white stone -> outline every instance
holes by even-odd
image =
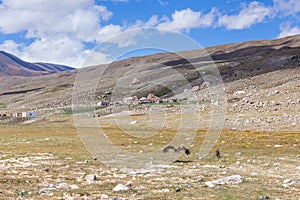
[[[101,199],[109,199],[108,195],[104,194],[102,194],[100,198]]]
[[[113,191],[116,191],[114,192],[119,191],[127,191],[131,189],[132,185],[132,183],[130,182],[126,183],[125,185],[123,184],[119,184],[113,188]]]
[[[66,183],[59,183],[57,187],[58,188],[62,189],[63,187],[65,189],[69,187],[70,186]]]
[[[251,173],[252,176],[257,176],[259,175],[255,172]]]
[[[237,91],[232,95],[237,96],[239,96],[245,94],[247,92],[243,91]]]
[[[134,78],[131,83],[131,85],[139,84],[140,82],[140,80],[136,78]]]
[[[290,179],[286,179],[282,182],[285,183],[291,183],[293,181]]]
[[[214,188],[216,186],[210,181],[208,181],[204,183],[208,188]]]
[[[231,176],[230,176],[223,178],[212,181],[210,181],[214,184],[222,185],[223,184],[238,184],[242,182],[243,180],[243,178],[239,175],[233,175]]]
[[[168,189],[162,189],[163,194],[164,193],[167,193],[171,191]]]
[[[134,125],[138,122],[135,120],[133,121],[132,121],[128,124],[130,125]]]
[[[96,175],[94,174],[90,174],[85,177],[87,183],[89,184],[93,183],[96,179]]]
[[[77,185],[73,184],[74,185],[70,185],[70,189],[73,190],[79,189],[79,187]]]
[[[193,92],[195,92],[201,89],[200,88],[199,86],[194,86],[192,89]]]

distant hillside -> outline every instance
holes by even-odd
[[[197,87],[201,91],[206,89],[200,89],[205,79],[211,77],[210,68],[212,62],[217,67],[223,79],[226,88],[227,98],[232,104],[237,102],[244,103],[239,96],[233,95],[236,91],[252,91],[245,101],[250,102],[261,99],[260,95],[268,94],[271,101],[277,101],[277,97],[270,97],[272,92],[282,91],[278,97],[278,101],[283,106],[285,101],[279,98],[289,98],[295,102],[299,102],[300,58],[300,35],[273,40],[253,41],[222,45],[195,50],[172,53],[161,53],[147,56],[135,57],[117,61],[107,65],[99,65],[68,71],[64,71],[72,68],[59,68],[63,66],[40,63],[28,63],[4,52],[0,52],[0,74],[1,78],[0,91],[0,109],[17,110],[27,108],[27,110],[42,109],[71,108],[74,95],[74,86],[79,71],[80,77],[89,80],[94,76],[98,77],[100,67],[108,67],[99,79],[94,97],[96,101],[117,101],[116,96],[122,97],[135,96],[140,98],[147,97],[150,93],[163,98],[168,98],[176,95],[170,89],[179,95],[186,90],[175,90],[182,87],[187,82],[181,81],[182,76],[189,82],[191,87]],[[77,94],[79,100],[85,100],[89,94],[87,90],[89,85],[82,84],[84,89]],[[136,79],[140,80],[138,84],[131,84]],[[116,88],[121,88],[117,96]],[[275,91],[265,91],[267,87]],[[126,91],[134,91],[130,94]],[[64,72],[55,73],[60,70]],[[205,94],[201,98],[205,99]],[[285,109],[286,105],[281,107]],[[132,90],[135,86],[137,89]]]
[[[17,57],[4,51],[0,51],[0,76],[35,76],[46,75],[55,73],[63,71],[73,70],[73,68],[67,66],[54,64],[46,63],[32,63],[24,61]]]

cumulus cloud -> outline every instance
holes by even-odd
[[[274,6],[278,12],[279,11],[283,16],[298,14],[296,13],[300,12],[300,1],[298,0],[274,0]]]
[[[99,27],[100,20],[107,20],[111,17],[112,13],[103,6],[93,5],[93,0],[80,0],[76,1],[70,0],[61,1],[57,0],[45,1],[27,0],[29,1],[7,0],[3,2],[0,8],[0,31],[3,33],[14,33],[22,31],[28,31],[27,37],[41,37],[45,35],[66,33],[84,41],[88,41],[92,40],[91,33],[95,32]]]
[[[108,37],[103,34],[110,35],[105,26],[102,31],[101,22],[109,20],[113,13],[109,11],[106,7],[94,4],[94,0],[66,0],[62,1],[58,0],[44,1],[29,0],[25,1],[15,0],[4,0],[0,7],[0,32],[7,34],[17,34],[21,32],[25,32],[26,38],[34,41],[28,45],[18,44],[9,40],[0,45],[2,49],[19,56],[24,59],[30,61],[35,61],[52,62],[75,66],[80,66],[85,56],[87,56],[83,42],[94,42],[101,32],[103,37]],[[104,62],[108,60],[106,58]]]
[[[0,50],[4,50],[15,54],[16,56],[20,56],[21,51],[24,46],[23,44],[19,44],[12,40],[8,40],[4,41],[1,45],[0,43]]]
[[[286,22],[288,23],[281,24],[280,29],[281,32],[280,33],[278,37],[279,38],[290,36],[298,34],[300,34],[300,27],[296,26],[292,27],[290,22]]]
[[[87,51],[85,52],[89,55],[87,56],[86,56],[82,64],[84,66],[91,66],[98,65],[104,63],[109,63],[113,62],[113,60],[110,55],[106,54],[102,52],[96,51]]]
[[[256,24],[264,21],[267,17],[271,17],[272,16],[273,8],[267,7],[265,6],[261,3],[255,1],[250,3],[249,4],[249,5],[245,7],[236,15],[224,15],[219,17],[218,22],[218,26],[224,26],[228,29],[235,29],[235,30],[248,28]]]
[[[208,13],[203,15],[200,11],[194,11],[189,8],[180,11],[176,10],[172,15],[170,20],[167,16],[166,16],[161,19],[164,22],[161,22],[158,26],[158,28],[164,28],[171,29],[179,31],[184,31],[189,32],[192,28],[208,27],[212,25],[214,20],[216,16],[216,11],[217,10],[213,9]]]

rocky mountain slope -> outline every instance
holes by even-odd
[[[6,76],[33,76],[46,75],[55,73],[68,70],[72,70],[73,68],[67,66],[54,64],[46,63],[34,63],[26,62],[13,55],[8,53],[4,51],[0,51],[0,75],[1,77]]]
[[[121,101],[122,97],[126,97],[135,95],[139,98],[144,97],[151,93],[166,99],[172,97],[176,97],[185,101],[191,100],[184,92],[191,92],[199,97],[204,113],[210,110],[211,97],[207,88],[200,86],[212,75],[210,71],[212,65],[216,66],[221,75],[224,82],[225,98],[228,104],[227,111],[227,128],[234,128],[238,127],[264,129],[281,128],[295,130],[300,130],[299,123],[300,104],[299,100],[300,92],[300,35],[297,35],[270,41],[255,41],[216,46],[197,50],[173,53],[163,53],[140,57],[136,57],[114,62],[109,65],[102,65],[36,77],[3,77],[0,87],[0,109],[4,112],[24,110],[67,110],[71,108],[74,100],[74,85],[78,88],[78,77],[84,78],[83,89],[76,96],[76,100],[84,102],[90,100],[95,102],[104,101]],[[93,95],[89,90],[87,83],[91,83],[94,76],[97,86]],[[182,77],[188,82],[177,80],[177,76]],[[100,78],[99,71],[106,69]],[[138,80],[136,84],[132,84],[133,80]],[[173,92],[178,88],[184,89]],[[197,91],[193,88],[198,86]],[[118,95],[114,93],[121,91]],[[172,107],[171,111],[177,109]]]

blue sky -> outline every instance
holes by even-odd
[[[141,32],[124,34],[129,31],[151,27],[158,29],[164,29],[173,30],[193,40],[202,47],[253,40],[274,39],[300,33],[300,0],[260,0],[255,1],[247,0],[139,0],[41,0],[28,0],[24,1],[16,0],[0,0],[0,49],[16,55],[25,60],[34,62],[39,61],[56,63],[79,67],[86,64],[86,60],[92,53],[96,53],[88,64],[108,63],[115,59],[111,49],[103,49],[106,43],[114,44],[115,50],[145,40],[146,34]],[[181,40],[171,41],[179,44],[174,50],[185,50],[196,47],[192,45],[185,45]],[[127,55],[141,55],[154,52],[148,46],[139,53],[135,50]],[[166,36],[160,42],[167,42]],[[163,31],[157,34],[165,34]]]

